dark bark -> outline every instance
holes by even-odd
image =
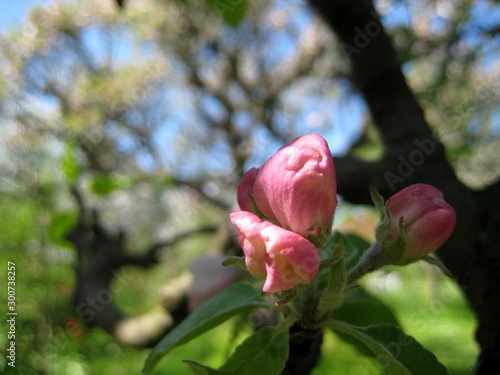
[[[415,97],[407,85],[390,39],[385,32],[370,0],[356,2],[345,0],[330,1],[322,0],[309,0],[312,6],[329,25],[339,38],[342,47],[351,63],[353,82],[365,98],[377,127],[380,131],[386,150],[381,161],[374,163],[361,162],[349,157],[335,160],[339,193],[352,203],[370,203],[368,187],[372,184],[386,198],[402,188],[417,182],[432,184],[443,192],[446,200],[456,209],[457,223],[453,236],[438,250],[438,255],[455,276],[478,319],[476,338],[482,350],[476,365],[476,373],[481,374],[496,373],[500,365],[500,294],[497,289],[500,285],[500,251],[499,246],[500,210],[500,183],[480,192],[474,192],[460,182],[446,158],[443,145],[435,138]]]
[[[317,364],[321,351],[321,346],[323,335],[321,330],[309,330],[301,327],[299,323],[296,323],[291,326],[289,331],[290,335],[290,347],[289,356],[284,369],[280,375],[300,375],[309,374]]]
[[[78,256],[76,267],[77,285],[73,297],[77,312],[88,326],[100,326],[113,335],[117,335],[118,326],[127,318],[116,306],[113,300],[114,289],[111,284],[112,280],[116,279],[117,288],[123,288],[132,282],[122,270],[124,265],[133,265],[145,268],[152,266],[159,261],[159,252],[183,239],[198,233],[214,232],[216,227],[204,227],[178,235],[169,241],[156,243],[139,255],[130,254],[126,249],[125,233],[121,232],[117,235],[111,234],[102,224],[96,212],[88,209],[85,205],[78,191],[73,189],[73,194],[78,202],[80,209],[79,221],[67,238],[75,244]],[[164,331],[150,337],[142,337],[136,341],[123,343],[123,344],[144,347],[153,347],[165,335],[189,314],[187,299],[184,295],[169,311],[173,321],[171,325]]]

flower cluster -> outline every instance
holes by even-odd
[[[265,280],[263,291],[268,292],[285,291],[298,285],[311,283],[319,271],[320,255],[316,245],[330,233],[337,202],[335,171],[332,157],[326,141],[320,135],[312,133],[296,139],[288,143],[259,168],[252,168],[243,177],[238,187],[238,202],[242,211],[231,213],[230,218],[238,231],[239,241],[245,254],[245,266],[254,277]],[[348,282],[352,282],[367,272],[388,264],[404,265],[423,258],[443,244],[454,230],[456,219],[455,213],[450,205],[444,201],[442,193],[432,185],[416,184],[404,189],[384,202],[376,191],[372,191],[375,203],[381,214],[381,221],[376,230],[376,242],[363,256],[359,263],[347,276]]]
[[[335,172],[331,153],[325,140],[317,134],[309,134],[289,142],[274,155],[259,169],[253,168],[246,173],[238,187],[238,202],[242,211],[231,214],[230,219],[236,227],[239,235],[239,240],[245,254],[245,262],[250,272],[254,277],[266,280],[263,289],[266,293],[287,290],[298,284],[309,284],[318,272],[320,260],[319,252],[310,240],[329,230],[337,204]]]

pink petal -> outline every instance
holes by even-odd
[[[254,185],[259,169],[253,168],[248,171],[244,175],[238,186],[237,193],[237,197],[238,203],[241,209],[241,210],[250,212],[255,213],[255,210],[251,201],[249,197],[250,194],[253,194],[253,189]]]
[[[265,261],[266,265],[267,277],[263,289],[266,292],[275,292],[290,289],[299,284],[307,284],[313,281],[319,269],[320,256],[318,251],[315,246],[302,236],[273,225],[266,228],[262,231],[262,237],[266,244],[266,256]]]
[[[255,199],[258,207],[266,216],[272,220],[276,219],[282,227],[300,234],[305,237],[313,233],[317,235],[319,231],[327,229],[333,217],[336,206],[336,189],[335,172],[332,158],[326,142],[322,137],[316,134],[309,134],[290,142],[282,148],[262,166],[255,181],[254,188]]]

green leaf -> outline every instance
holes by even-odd
[[[373,296],[367,293],[362,287],[348,293],[348,297],[345,303],[339,308],[334,311],[334,318],[340,321],[357,326],[366,326],[378,324],[391,324],[399,327],[399,323],[393,312],[389,307]],[[374,355],[366,346],[359,341],[346,334],[341,332],[336,333],[345,341],[353,345],[361,353],[370,356]]]
[[[225,23],[233,27],[237,27],[243,19],[245,15],[247,7],[247,0],[206,0],[211,7],[216,13],[219,17],[223,19]]]
[[[379,361],[385,368],[390,375],[448,375],[446,368],[439,362],[432,352],[426,349],[421,345],[412,337],[406,334],[398,327],[388,324],[384,324],[365,327],[358,327],[334,320],[331,320],[322,324],[336,331],[345,333],[362,342],[374,353]]]
[[[271,327],[264,327],[246,339],[242,344],[237,347],[235,351],[225,364],[218,369],[213,369],[191,361],[185,361],[191,368],[194,374],[199,375],[253,375],[257,374],[274,375],[278,375],[284,367],[289,353],[289,347],[287,341],[288,335],[288,331]]]
[[[63,247],[73,247],[73,243],[67,240],[66,237],[76,224],[78,220],[78,213],[73,211],[69,211],[65,212],[54,213],[51,218],[51,221],[48,228],[48,235],[51,241],[56,244]]]
[[[91,183],[90,188],[92,192],[98,195],[104,196],[109,194],[115,190],[120,189],[126,188],[130,185],[130,181],[126,176],[122,175],[114,174],[100,173],[95,175]]]
[[[339,308],[334,313],[336,319],[351,324],[359,326],[364,326],[385,323],[399,326],[399,322],[391,309],[378,299],[366,292],[362,287],[349,293],[346,302]]]
[[[273,307],[270,303],[264,300],[260,295],[258,291],[249,284],[242,283],[238,283],[230,286],[198,308],[161,340],[149,355],[142,373],[145,374],[150,373],[161,358],[174,348],[188,342],[209,330],[221,324],[238,313],[252,309],[264,307]]]
[[[81,173],[82,169],[79,163],[78,164],[78,159],[76,150],[76,146],[73,142],[67,145],[66,152],[62,164],[62,169],[64,172],[69,183],[73,184],[77,179]]]

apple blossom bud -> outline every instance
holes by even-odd
[[[242,211],[230,214],[230,219],[236,227],[239,235],[239,240],[245,254],[245,262],[251,274],[257,278],[266,280],[263,288],[263,292],[276,292],[290,289],[299,284],[307,284],[313,281],[319,269],[320,257],[318,250],[311,242],[296,233],[286,230],[267,221],[262,220],[250,212]]]
[[[284,228],[306,237],[310,236],[314,237],[328,230],[333,218],[337,202],[336,193],[336,185],[334,165],[327,142],[318,134],[312,133],[296,139],[286,144],[261,167],[256,177],[253,189],[256,205],[260,210],[270,221],[278,223]]]
[[[421,260],[437,266],[446,274],[451,277],[451,273],[446,268],[438,259],[426,256],[440,247],[450,236],[455,228],[456,216],[452,207],[444,201],[442,193],[435,187],[425,184],[414,184],[393,195],[384,205],[383,199],[374,188],[370,188],[372,199],[381,216],[381,220],[375,231],[376,241],[363,255],[359,261],[348,273],[346,284],[351,285],[366,274],[387,265],[406,265],[416,261]]]
[[[442,245],[450,236],[454,229],[456,221],[456,216],[453,209],[443,198],[443,194],[436,188],[430,185],[424,184],[414,184],[402,190],[387,200],[386,205],[387,209],[391,216],[394,236],[397,235],[398,227],[398,223],[401,217],[403,218],[404,230],[406,245],[403,255],[403,262],[411,261],[422,257],[434,251]]]

